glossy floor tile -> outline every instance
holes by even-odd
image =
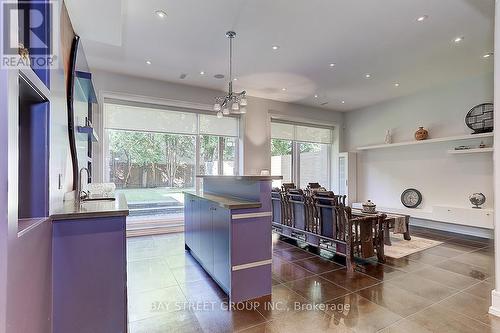
[[[463,289],[471,286],[479,282],[474,278],[462,275],[448,270],[442,269],[438,267],[429,267],[419,270],[412,273],[420,278],[433,281],[455,289]]]
[[[486,268],[477,266],[472,264],[460,262],[453,259],[450,259],[443,262],[436,264],[437,267],[457,273],[466,276],[479,280],[484,280],[488,278],[492,275],[494,271],[494,267],[488,267]]]
[[[379,283],[381,281],[374,278],[364,274],[356,271],[352,272],[348,272],[346,268],[341,269],[325,273],[320,275],[323,278],[327,280],[351,291],[355,291],[372,286]]]
[[[410,292],[402,288],[386,283],[382,283],[356,292],[361,296],[401,316],[405,317],[413,314],[433,304],[433,301],[422,297],[416,294]]]
[[[341,323],[356,332],[375,332],[388,326],[403,318],[388,309],[378,305],[355,293],[353,293],[328,302],[327,301],[328,307],[327,313],[332,315],[332,321]],[[338,311],[339,308],[343,308],[343,311]]]
[[[408,274],[391,280],[386,283],[400,288],[419,296],[425,299],[428,299],[434,302],[437,302],[446,298],[447,297],[452,295],[458,291],[457,289],[449,287],[449,286],[420,277],[417,273],[409,273]]]
[[[287,249],[279,250],[273,252],[273,255],[290,262],[302,260],[308,258],[314,257],[314,254],[304,250],[297,248],[289,248]]]
[[[374,278],[378,280],[385,281],[401,276],[406,274],[406,272],[402,270],[386,265],[381,264],[376,261],[360,261],[360,264],[356,265],[355,270],[361,273],[365,274]]]
[[[491,304],[490,299],[486,299],[477,297],[466,293],[461,292],[439,303],[448,309],[458,313],[463,314],[469,317],[488,325],[492,326],[496,331],[500,331],[500,318],[488,314],[488,309]]]
[[[300,295],[313,302],[319,303],[339,297],[350,293],[350,291],[319,276],[314,276],[286,283],[285,285]]]
[[[491,283],[486,280],[481,282],[480,282],[464,290],[465,293],[478,297],[489,300],[491,297],[491,291],[495,288],[494,283]]]
[[[294,262],[294,264],[303,268],[316,274],[321,274],[330,271],[338,269],[343,268],[343,266],[332,261],[318,256],[315,256],[310,258],[297,261]]]
[[[407,318],[409,321],[413,322],[414,327],[420,327],[419,332],[439,332],[478,333],[495,332],[495,330],[491,327],[464,315],[454,312],[439,304],[435,304]],[[404,328],[404,325],[399,329]]]
[[[494,285],[494,254],[491,240],[420,228],[410,227],[416,236],[444,241],[442,245],[399,259],[388,258],[385,264],[378,263],[376,259],[356,260],[355,272],[349,273],[345,267],[345,258],[327,251],[310,251],[306,243],[283,239],[273,234],[273,286],[271,295],[245,303],[246,307],[241,309],[228,307],[228,297],[185,250],[183,234],[171,234],[127,239],[128,263],[128,316],[130,333],[196,332],[212,333],[237,332],[257,333],[262,332],[416,332],[500,332],[500,319],[487,314]]]
[[[314,273],[294,263],[288,262],[281,259],[275,256],[273,259],[272,269],[273,277],[277,280],[283,282],[287,282],[296,280],[304,278],[310,276],[314,275]]]

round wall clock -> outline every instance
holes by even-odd
[[[422,195],[418,190],[411,188],[410,189],[406,189],[401,195],[401,201],[404,206],[408,208],[415,208],[421,204],[422,200]]]

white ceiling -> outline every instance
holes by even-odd
[[[484,60],[483,55],[493,50],[494,0],[271,0],[115,0],[97,1],[66,0],[76,32],[82,37],[85,52],[91,69],[100,69],[202,87],[224,90],[228,82],[212,77],[220,73],[228,76],[228,42],[224,32],[231,29],[237,32],[234,48],[234,70],[238,80],[235,84],[237,89],[245,89],[252,96],[316,106],[326,102],[325,109],[348,111],[447,82],[493,71],[493,57]],[[165,19],[158,18],[154,13],[158,8],[168,13]],[[452,40],[458,36],[465,36],[463,43],[455,44]],[[429,19],[418,23],[415,18],[427,14]],[[178,77],[183,73],[189,74],[183,81]],[[279,51],[272,50],[272,45],[280,45]],[[369,79],[364,78],[365,72],[373,76]],[[329,63],[336,63],[331,69]]]

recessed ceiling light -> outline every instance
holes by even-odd
[[[335,67],[335,63],[331,63],[330,62],[329,67]]]
[[[149,65],[153,64],[152,63],[150,60],[146,60],[146,64]]]
[[[285,91],[287,90],[287,88],[283,88],[280,90]]]
[[[428,20],[428,15],[424,15],[419,17],[415,20],[418,22],[422,22],[426,20],[427,18]]]
[[[464,39],[464,37],[462,36],[458,37],[457,37],[453,40],[455,44],[456,42],[457,44],[463,41]]]
[[[314,98],[318,98],[319,97],[316,93],[314,96]]]
[[[396,87],[399,87],[401,85],[398,83],[394,83],[395,88]]]
[[[492,56],[493,55],[492,51],[491,53],[484,54],[483,57],[484,58],[488,58]]]
[[[371,78],[371,74],[367,73],[366,75],[365,73],[365,78],[368,78],[366,79]]]
[[[343,104],[345,104],[345,101],[343,100],[340,102]]]
[[[200,74],[201,75],[205,75],[205,72],[204,71],[200,71],[199,75]]]
[[[272,48],[274,50],[278,50],[280,47],[277,45],[273,45]]]
[[[155,10],[155,13],[159,18],[164,19],[167,15],[165,11],[161,10],[157,10],[156,12]]]
[[[233,81],[237,81],[239,79],[237,78],[233,78]]]

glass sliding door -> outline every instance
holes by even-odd
[[[113,130],[107,130],[109,146],[109,181],[115,183],[118,193],[123,193],[127,199],[131,213],[131,220],[138,216],[142,219],[160,218],[165,219],[182,219],[183,207],[183,196],[182,191],[195,188],[195,136],[148,132]]]
[[[205,135],[200,135],[200,174],[207,175],[236,175],[237,167],[237,138],[233,137],[229,137]]]
[[[318,183],[324,187],[328,187],[330,183],[329,175],[330,163],[330,145],[317,143],[298,143],[300,165],[299,170],[300,188],[306,188],[309,183]]]
[[[293,172],[292,145],[292,141],[288,140],[276,139],[271,139],[271,175],[279,175],[283,176],[283,180],[273,180],[273,187],[280,187],[282,183],[288,183],[293,182],[293,178],[292,174]]]
[[[272,186],[280,186],[284,182],[294,182],[296,186],[305,189],[309,183],[318,183],[327,189],[331,189],[332,141],[332,128],[279,121],[272,120],[271,125],[271,171],[272,175],[283,175],[283,181],[274,181]]]
[[[226,117],[219,119],[215,116],[202,114],[199,118],[200,148],[200,174],[209,175],[236,175],[238,168],[238,133],[239,125],[236,118]]]
[[[219,137],[215,136],[205,135],[200,135],[200,174],[207,175],[219,175]]]
[[[238,145],[237,138],[233,137],[221,137],[221,143],[223,154],[222,163],[223,161],[222,170],[222,175],[237,175],[238,163],[237,159],[238,153]]]

